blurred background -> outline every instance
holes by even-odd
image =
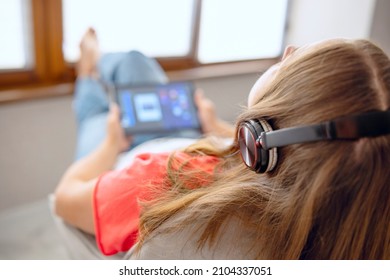
[[[261,73],[278,60],[285,46],[290,44],[299,46],[324,39],[338,37],[371,39],[390,54],[390,1],[380,0],[149,0],[0,0],[0,259],[65,259],[67,255],[50,215],[47,197],[52,193],[62,174],[73,160],[77,130],[71,108],[75,74],[75,66],[79,56],[79,40],[90,25],[96,29],[102,52],[119,52],[135,49],[157,58],[171,80],[190,80],[205,91],[206,95],[216,103],[219,116],[233,123],[240,110],[240,105],[245,104],[248,92]]]

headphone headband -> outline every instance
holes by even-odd
[[[292,127],[269,132],[262,132],[257,140],[265,150],[276,147],[280,147],[293,144],[325,140],[352,140],[364,137],[373,137],[383,135],[390,134],[390,110],[385,111],[378,111],[339,118],[331,121],[313,125]]]

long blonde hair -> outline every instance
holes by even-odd
[[[192,155],[207,154],[219,157],[221,161],[207,187],[187,189],[185,184],[197,185],[197,178],[206,176],[194,170],[178,169],[173,155],[170,164],[167,181],[170,190],[161,198],[145,206],[141,219],[140,232],[140,245],[165,221],[174,215],[183,215],[182,222],[174,226],[176,230],[195,222],[206,227],[199,238],[199,247],[206,245],[213,246],[221,233],[221,226],[233,216],[238,217],[252,234],[254,255],[258,258],[279,259],[390,259],[390,135],[373,138],[364,138],[354,141],[327,141],[292,145],[278,149],[279,160],[276,168],[271,173],[257,174],[246,168],[238,155],[227,157],[238,150],[236,138],[233,145],[227,149],[221,149],[217,144],[204,140],[185,150]],[[272,124],[274,129],[317,123],[348,115],[376,110],[387,110],[390,106],[390,61],[380,48],[368,41],[362,40],[348,41],[336,40],[308,50],[298,50],[301,54],[293,55],[281,66],[271,84],[263,90],[260,100],[241,114],[236,124],[251,119],[265,118]]]

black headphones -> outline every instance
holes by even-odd
[[[243,162],[252,170],[258,173],[265,173],[273,170],[277,163],[277,148],[288,145],[308,142],[328,140],[353,140],[365,137],[373,137],[390,134],[390,110],[385,111],[377,111],[356,115],[344,117],[318,124],[286,128],[273,131],[271,125],[264,119],[252,120],[246,121],[240,124],[238,130],[238,143],[240,148],[240,152]]]

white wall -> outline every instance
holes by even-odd
[[[371,33],[371,39],[376,43],[390,56],[390,31],[389,33],[390,25],[390,15],[389,17],[390,9],[390,0],[376,0],[375,15],[373,18]]]
[[[43,198],[53,190],[65,169],[73,159],[75,143],[76,129],[74,119],[71,113],[71,97],[58,97],[53,98],[22,102],[18,102],[0,105],[0,210]]]
[[[325,39],[338,37],[355,38],[369,38],[374,12],[376,0],[291,0],[289,21],[288,28],[288,33],[286,39],[286,44],[290,44],[298,46]]]

